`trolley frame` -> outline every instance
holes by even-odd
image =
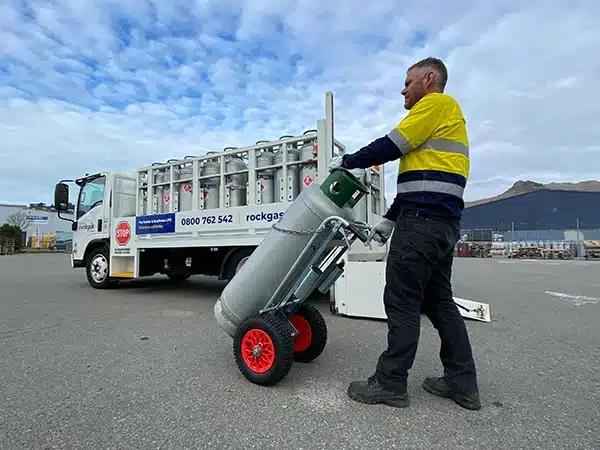
[[[260,310],[258,314],[273,313],[279,313],[287,318],[294,314],[298,308],[316,289],[323,294],[327,293],[330,288],[344,271],[344,260],[340,258],[351,246],[357,238],[365,244],[368,240],[369,225],[361,221],[351,222],[339,216],[331,216],[323,221],[271,297],[265,307]],[[297,330],[294,329],[293,335],[297,335]]]

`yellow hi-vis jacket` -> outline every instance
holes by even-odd
[[[391,161],[400,158],[397,180],[397,196],[385,217],[395,221],[401,209],[413,209],[427,215],[460,218],[464,205],[463,196],[470,169],[469,156],[469,146],[465,118],[456,100],[447,94],[431,93],[425,96],[410,109],[406,117],[384,137],[378,139],[355,153],[344,156],[343,168],[367,167]]]

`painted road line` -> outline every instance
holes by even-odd
[[[586,304],[595,304],[600,302],[600,298],[586,296],[580,295],[575,295],[557,292],[551,291],[546,291],[544,292],[550,295],[559,298],[565,301],[573,304],[576,306],[582,306]]]

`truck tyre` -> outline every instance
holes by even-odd
[[[225,273],[225,277],[228,281],[232,279],[239,270],[245,263],[255,249],[253,248],[243,248],[238,250],[237,250],[229,257],[227,261],[227,265]]]
[[[167,277],[171,280],[175,282],[181,282],[185,281],[189,279],[191,275],[190,274],[180,273],[167,273]]]
[[[290,321],[298,333],[294,340],[294,358],[296,362],[306,363],[310,362],[317,358],[323,351],[326,345],[328,333],[327,326],[323,316],[317,308],[311,304],[307,303],[303,303],[298,309],[295,314],[291,316]]]
[[[109,265],[109,252],[106,246],[100,246],[102,247],[97,247],[91,250],[87,258],[86,267],[86,273],[88,282],[94,289],[106,289],[114,286],[118,284],[118,280],[115,280],[109,277],[110,270]]]
[[[247,318],[239,325],[234,336],[233,348],[235,359],[239,369],[246,379],[255,384],[266,386],[274,385],[283,379],[289,372],[294,361],[293,346],[293,338],[287,321],[279,316],[266,314]]]

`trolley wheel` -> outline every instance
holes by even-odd
[[[249,317],[239,325],[234,336],[234,356],[239,369],[246,378],[253,383],[265,386],[271,386],[282,380],[290,371],[294,358],[294,340],[288,322],[282,317],[268,314]]]
[[[305,363],[310,362],[318,357],[323,351],[326,345],[327,339],[327,326],[324,318],[317,308],[312,305],[304,302],[291,317],[290,321],[299,333],[294,340],[294,357],[295,361]]]

